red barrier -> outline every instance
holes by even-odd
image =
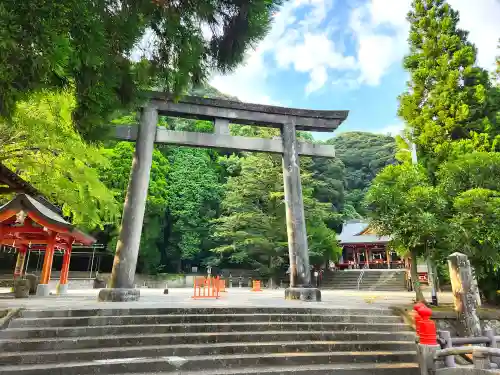
[[[435,322],[430,319],[432,313],[431,309],[424,305],[416,310],[421,319],[418,332],[420,344],[429,345],[437,345],[437,335]]]
[[[226,289],[226,284],[225,286],[226,281],[222,279],[220,279],[219,282],[219,291],[222,292],[227,292]]]
[[[207,278],[203,277],[195,277],[194,282],[194,294],[192,297],[193,299],[212,298],[218,299],[220,296],[219,291],[220,293],[220,278],[218,277],[214,278],[210,277]]]
[[[254,280],[253,283],[252,291],[255,292],[257,292],[262,291],[261,286],[261,281],[259,280]]]

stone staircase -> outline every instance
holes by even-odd
[[[400,269],[396,270],[373,270],[365,270],[361,279],[359,286],[359,290],[372,291],[406,291],[405,284],[405,270]],[[339,271],[324,273],[321,289],[355,290],[358,289],[358,280],[363,270],[348,270],[344,271]]]
[[[22,311],[20,317],[13,319],[7,328],[0,332],[0,375],[88,375],[92,374],[233,375],[255,374],[268,375],[324,375],[334,373],[338,375],[417,375],[414,333],[387,309],[354,309],[284,308],[156,308]]]

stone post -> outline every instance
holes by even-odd
[[[309,262],[309,257],[301,183],[299,157],[298,154],[295,123],[283,124],[282,130],[283,152],[283,171],[286,214],[290,269],[290,287],[285,290],[285,298],[290,299],[298,299],[308,301],[321,301],[321,294],[319,289],[313,287],[311,283],[311,272]]]
[[[477,295],[478,291],[474,287],[471,267],[467,256],[461,253],[455,252],[448,257],[449,270],[454,300],[455,310],[457,313],[459,321],[463,327],[465,337],[470,336],[481,336],[482,333],[479,319],[477,313]]]
[[[61,266],[60,279],[57,289],[57,294],[59,295],[63,295],[67,294],[68,290],[68,281],[70,261],[71,258],[72,244],[69,244],[67,249],[64,251],[62,267]]]
[[[123,211],[122,220],[113,266],[112,273],[107,289],[102,289],[98,297],[100,301],[125,301],[138,300],[140,295],[139,290],[134,288],[134,280],[139,249],[151,168],[154,144],[158,119],[158,113],[155,107],[148,105],[142,109],[140,124],[128,187]]]
[[[25,260],[27,251],[27,247],[25,246],[20,246],[18,250],[17,258],[14,273],[14,278],[17,278],[22,276],[23,275]]]
[[[216,118],[214,124],[215,130],[215,134],[224,135],[230,135],[229,122],[229,120],[228,119]]]
[[[421,375],[434,375],[436,372],[436,364],[434,359],[436,352],[440,349],[440,345],[425,345],[419,343],[417,346],[417,358]]]
[[[53,232],[49,232],[47,237],[48,241],[46,247],[42,269],[39,284],[37,285],[36,296],[48,296],[50,293],[49,284],[50,280],[53,261],[56,238],[57,233]]]

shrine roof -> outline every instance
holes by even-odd
[[[72,224],[67,221],[60,215],[34,198],[27,194],[18,194],[14,199],[0,207],[0,222],[7,222],[18,213],[22,210],[36,223],[56,232],[67,235],[74,238],[76,242],[88,245],[95,243],[96,241],[93,237],[79,230]]]
[[[351,220],[343,224],[342,231],[338,237],[339,240],[342,245],[353,244],[367,244],[371,243],[376,244],[384,244],[390,241],[390,236],[381,236],[375,233],[370,227],[368,222],[360,220]]]

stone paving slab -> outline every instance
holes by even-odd
[[[173,307],[290,307],[325,308],[386,308],[390,306],[411,304],[415,294],[411,292],[380,292],[358,291],[326,290],[322,291],[322,302],[309,302],[284,300],[284,289],[266,290],[259,292],[252,292],[247,288],[231,288],[218,299],[201,299],[193,300],[192,295],[192,290],[187,288],[170,289],[168,295],[163,295],[163,289],[140,289],[141,297],[139,301],[133,302],[98,302],[97,297],[99,290],[88,289],[74,290],[70,289],[67,295],[61,296],[51,295],[47,297],[32,297],[25,299],[0,298],[0,309],[12,308],[45,309],[111,308],[116,309],[124,308]],[[440,302],[447,303],[452,302],[452,293],[439,293]],[[0,293],[7,293],[8,289],[0,288]],[[430,299],[430,295],[425,296]]]

